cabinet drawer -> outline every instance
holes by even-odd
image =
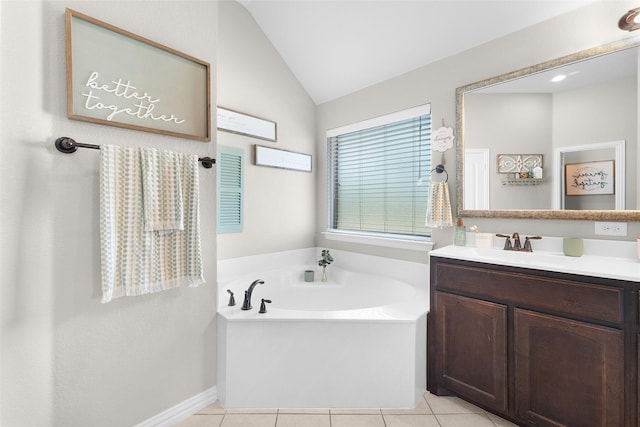
[[[460,292],[504,303],[512,303],[522,307],[553,311],[583,318],[623,325],[623,288],[603,286],[572,280],[541,277],[523,273],[501,271],[496,269],[449,264],[437,262],[431,267],[436,269],[435,274],[436,289]]]

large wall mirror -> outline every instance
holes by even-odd
[[[640,95],[638,68],[640,60],[640,38],[633,38],[583,51],[554,60],[461,87],[456,90],[457,116],[456,123],[458,139],[457,202],[459,216],[507,218],[565,219],[640,221],[640,201],[636,192],[638,180],[638,107]]]

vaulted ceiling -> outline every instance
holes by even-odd
[[[503,36],[583,6],[595,0],[239,0],[248,10],[314,101],[319,104],[329,101]]]

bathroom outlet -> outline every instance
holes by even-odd
[[[620,236],[627,236],[627,223],[621,222],[595,222],[595,228],[594,233],[597,235]]]

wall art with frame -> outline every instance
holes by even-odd
[[[615,194],[615,164],[614,160],[606,160],[604,161],[597,161],[565,164],[565,194],[569,196],[600,195]]]
[[[72,119],[204,141],[211,141],[210,82],[210,64],[178,51],[73,10],[66,8],[67,107],[68,117]]]
[[[272,121],[219,106],[217,108],[217,128],[220,130],[274,142],[277,142],[277,123]]]

